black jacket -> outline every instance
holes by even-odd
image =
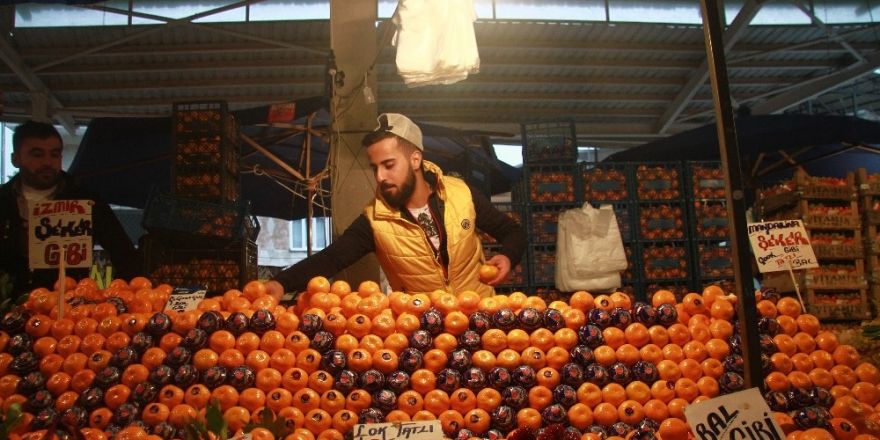
[[[287,292],[297,292],[305,290],[309,280],[316,276],[324,276],[329,278],[354,263],[368,253],[375,252],[375,242],[370,222],[363,213],[335,240],[323,250],[293,265],[276,275],[274,279],[283,285]],[[511,262],[511,271],[520,261],[526,248],[526,236],[523,227],[495,208],[487,198],[477,190],[471,187],[471,192],[476,214],[476,225],[479,230],[487,233],[498,241],[501,245],[500,253],[508,257]],[[440,215],[439,224],[443,224],[443,203],[434,191],[428,200],[432,210]],[[445,234],[441,234],[441,259],[448,266],[448,254],[445,241]],[[412,221],[407,209],[400,212]],[[430,179],[433,174],[427,174],[425,178]]]
[[[40,269],[31,271],[28,266],[26,234],[19,213],[17,199],[20,178],[17,174],[8,182],[0,187],[0,263],[0,274],[7,273],[13,277],[14,295],[21,295],[37,287],[51,288],[57,279],[58,271],[54,269]],[[93,237],[94,242],[100,244],[109,254],[114,268],[114,278],[129,278],[138,274],[139,262],[135,248],[119,221],[107,203],[97,200],[76,184],[71,176],[62,172],[62,178],[52,200],[89,199],[96,201],[92,209]],[[73,269],[67,271],[68,276],[79,279],[89,276],[87,269]]]

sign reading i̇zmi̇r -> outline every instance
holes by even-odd
[[[807,233],[801,220],[781,220],[748,224],[749,240],[761,273],[789,270],[815,268],[819,267]]]
[[[31,269],[59,268],[64,257],[64,266],[71,268],[89,268],[92,264],[93,235],[92,220],[92,208],[95,203],[91,200],[51,200],[53,201],[28,202],[28,229],[29,265]]]

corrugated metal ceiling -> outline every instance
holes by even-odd
[[[408,89],[396,74],[393,47],[384,48],[377,63],[379,111],[400,111],[430,123],[519,134],[519,123],[538,119],[575,118],[582,141],[607,146],[628,146],[711,121],[711,91],[706,80],[692,90],[686,87],[705,59],[702,30],[697,26],[624,23],[498,21],[479,21],[475,26],[481,57],[481,72],[458,84]],[[166,115],[173,102],[206,99],[224,99],[237,108],[320,95],[324,89],[324,71],[329,45],[329,21],[305,21],[54,28],[14,28],[9,44],[21,58],[22,66],[42,81],[63,106],[64,113],[83,123],[96,114]],[[804,83],[855,66],[857,56],[816,26],[749,26],[728,54],[732,96],[737,103],[755,106],[778,93],[801,89]],[[875,76],[862,74],[842,81],[838,86],[864,95],[841,106],[840,91],[793,103],[779,111],[812,103],[812,109],[841,113],[859,111],[862,115],[880,114]],[[7,64],[0,69],[6,119],[24,118],[30,111],[31,94],[26,82]],[[829,26],[869,63],[876,62],[880,31],[876,25]]]

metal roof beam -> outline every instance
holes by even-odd
[[[864,56],[843,38],[839,36],[836,32],[825,25],[810,9],[805,6],[801,0],[794,0],[794,4],[805,14],[811,19],[812,23],[832,40],[838,43],[856,58],[859,62],[865,62],[866,60]]]
[[[825,92],[865,75],[872,74],[874,70],[880,67],[880,51],[868,55],[865,62],[857,62],[846,68],[831,74],[798,83],[796,88],[778,95],[752,108],[754,114],[767,114],[779,112],[815,97]]]
[[[755,58],[782,52],[801,51],[818,51],[822,53],[827,53],[839,51],[846,51],[845,48],[824,47],[812,49],[810,47],[829,42],[832,38],[826,35],[825,37],[799,43],[784,45],[750,45],[744,44],[735,46],[736,52],[741,52],[760,51],[755,53],[751,53],[738,56],[733,54],[728,60],[728,64],[736,63]],[[880,25],[871,25],[847,32],[836,34],[842,38],[846,38],[871,30],[877,30]],[[876,49],[876,43],[848,43],[853,47],[858,49],[871,50]],[[760,47],[769,47],[769,50],[761,50]]]
[[[59,66],[41,71],[41,75],[106,74],[120,72],[149,72],[199,70],[232,70],[239,69],[260,70],[284,68],[301,68],[306,67],[323,68],[326,61],[325,57],[291,57],[256,60],[250,59],[197,61],[173,61],[108,64],[104,63]],[[660,71],[694,71],[693,63],[686,60],[653,60],[625,59],[597,60],[569,59],[501,58],[487,56],[481,57],[485,70],[473,78],[492,73],[488,69],[499,69],[507,67],[549,67],[579,69],[588,69],[595,68],[644,69],[655,72]],[[818,60],[759,60],[733,66],[730,66],[731,70],[754,69],[800,70],[839,68],[839,63],[833,60]],[[381,67],[392,68],[393,60],[389,59],[387,63],[383,63]],[[695,83],[694,88],[702,85],[696,78],[690,81]]]
[[[696,93],[699,88],[705,83],[709,76],[708,67],[708,62],[704,59],[697,70],[692,73],[688,81],[661,117],[657,126],[658,133],[666,133],[672,124]],[[759,0],[747,0],[723,36],[724,46],[724,51],[728,52],[734,45],[738,39],[742,37],[749,24],[760,9],[761,4]]]
[[[149,28],[133,33],[121,38],[83,50],[65,57],[42,64],[32,68],[36,72],[41,71],[53,66],[65,63],[69,61],[77,59],[89,54],[101,51],[145,36],[164,31],[169,27],[184,25],[194,20],[241,7],[261,0],[243,0],[232,4],[202,12],[178,19],[168,21],[164,24],[157,27]],[[80,7],[97,7],[88,5]],[[119,13],[119,10],[109,12]],[[126,10],[125,15],[129,14]]]
[[[165,44],[160,42],[152,43],[124,45],[89,54],[88,57],[107,57],[133,55],[140,56],[154,54],[158,55],[221,53],[225,54],[238,53],[300,51],[308,51],[318,53],[326,53],[330,47],[322,40],[295,43],[271,38],[271,43],[243,42]],[[496,45],[477,38],[481,50],[496,49],[544,49],[581,50],[594,52],[603,50],[617,52],[629,51],[664,52],[676,52],[680,54],[702,54],[705,50],[702,44],[617,43],[547,41],[541,42],[505,40]],[[847,51],[840,47],[813,47],[828,42],[832,38],[826,37],[794,44],[778,44],[750,43],[738,44],[733,48],[737,52],[756,52],[743,56],[731,56],[731,62],[784,51],[834,53]],[[83,47],[67,46],[21,48],[20,53],[23,59],[42,58],[58,58],[74,52],[83,50]],[[878,27],[874,25],[836,34],[843,39]],[[877,44],[865,42],[853,42],[848,44],[857,50],[873,50]],[[209,27],[213,31],[214,25],[201,24],[200,27]],[[241,32],[233,31],[236,37],[241,37]],[[244,34],[246,38],[255,37],[250,34]]]
[[[58,92],[136,90],[153,89],[180,89],[220,87],[316,85],[323,87],[323,76],[319,74],[297,77],[288,76],[278,77],[258,77],[252,76],[241,78],[231,76],[211,79],[172,79],[144,81],[137,79],[126,79],[121,77],[124,73],[115,75],[114,81],[105,81],[93,77],[88,81],[52,80],[46,81],[47,86]],[[662,77],[587,76],[491,75],[484,72],[469,78],[467,82],[443,87],[447,90],[504,84],[519,84],[529,87],[536,85],[542,87],[550,85],[619,85],[651,87],[679,87],[683,84],[678,78]],[[803,79],[797,77],[767,76],[735,77],[730,80],[732,87],[769,86],[777,86],[789,84],[794,80]],[[14,73],[0,74],[0,88],[6,92],[23,92],[29,89],[15,83]],[[405,90],[397,74],[382,74],[379,79],[380,85],[396,90]]]
[[[48,111],[50,107],[57,109],[64,108],[61,103],[50,91],[42,81],[23,61],[16,50],[6,36],[0,38],[0,57],[13,71],[20,80],[27,88],[31,94],[32,110],[33,114],[36,118],[47,117],[51,116],[55,120],[62,125],[69,134],[75,134],[76,130],[76,122],[70,117],[62,114],[54,115],[50,115]]]
[[[305,46],[291,43],[275,39],[266,38],[245,33],[194,23],[195,18],[186,21],[183,25],[226,35],[258,42],[277,47],[321,54],[326,54],[329,49],[320,50]],[[99,5],[84,5],[83,8],[92,9],[137,17],[170,23],[174,21],[170,18],[141,12],[124,10],[116,8]],[[263,0],[255,0],[247,3],[253,4]]]

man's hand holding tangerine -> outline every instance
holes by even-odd
[[[507,256],[500,254],[496,254],[480,267],[480,280],[485,284],[495,286],[506,280],[510,273],[511,269],[511,262]]]

